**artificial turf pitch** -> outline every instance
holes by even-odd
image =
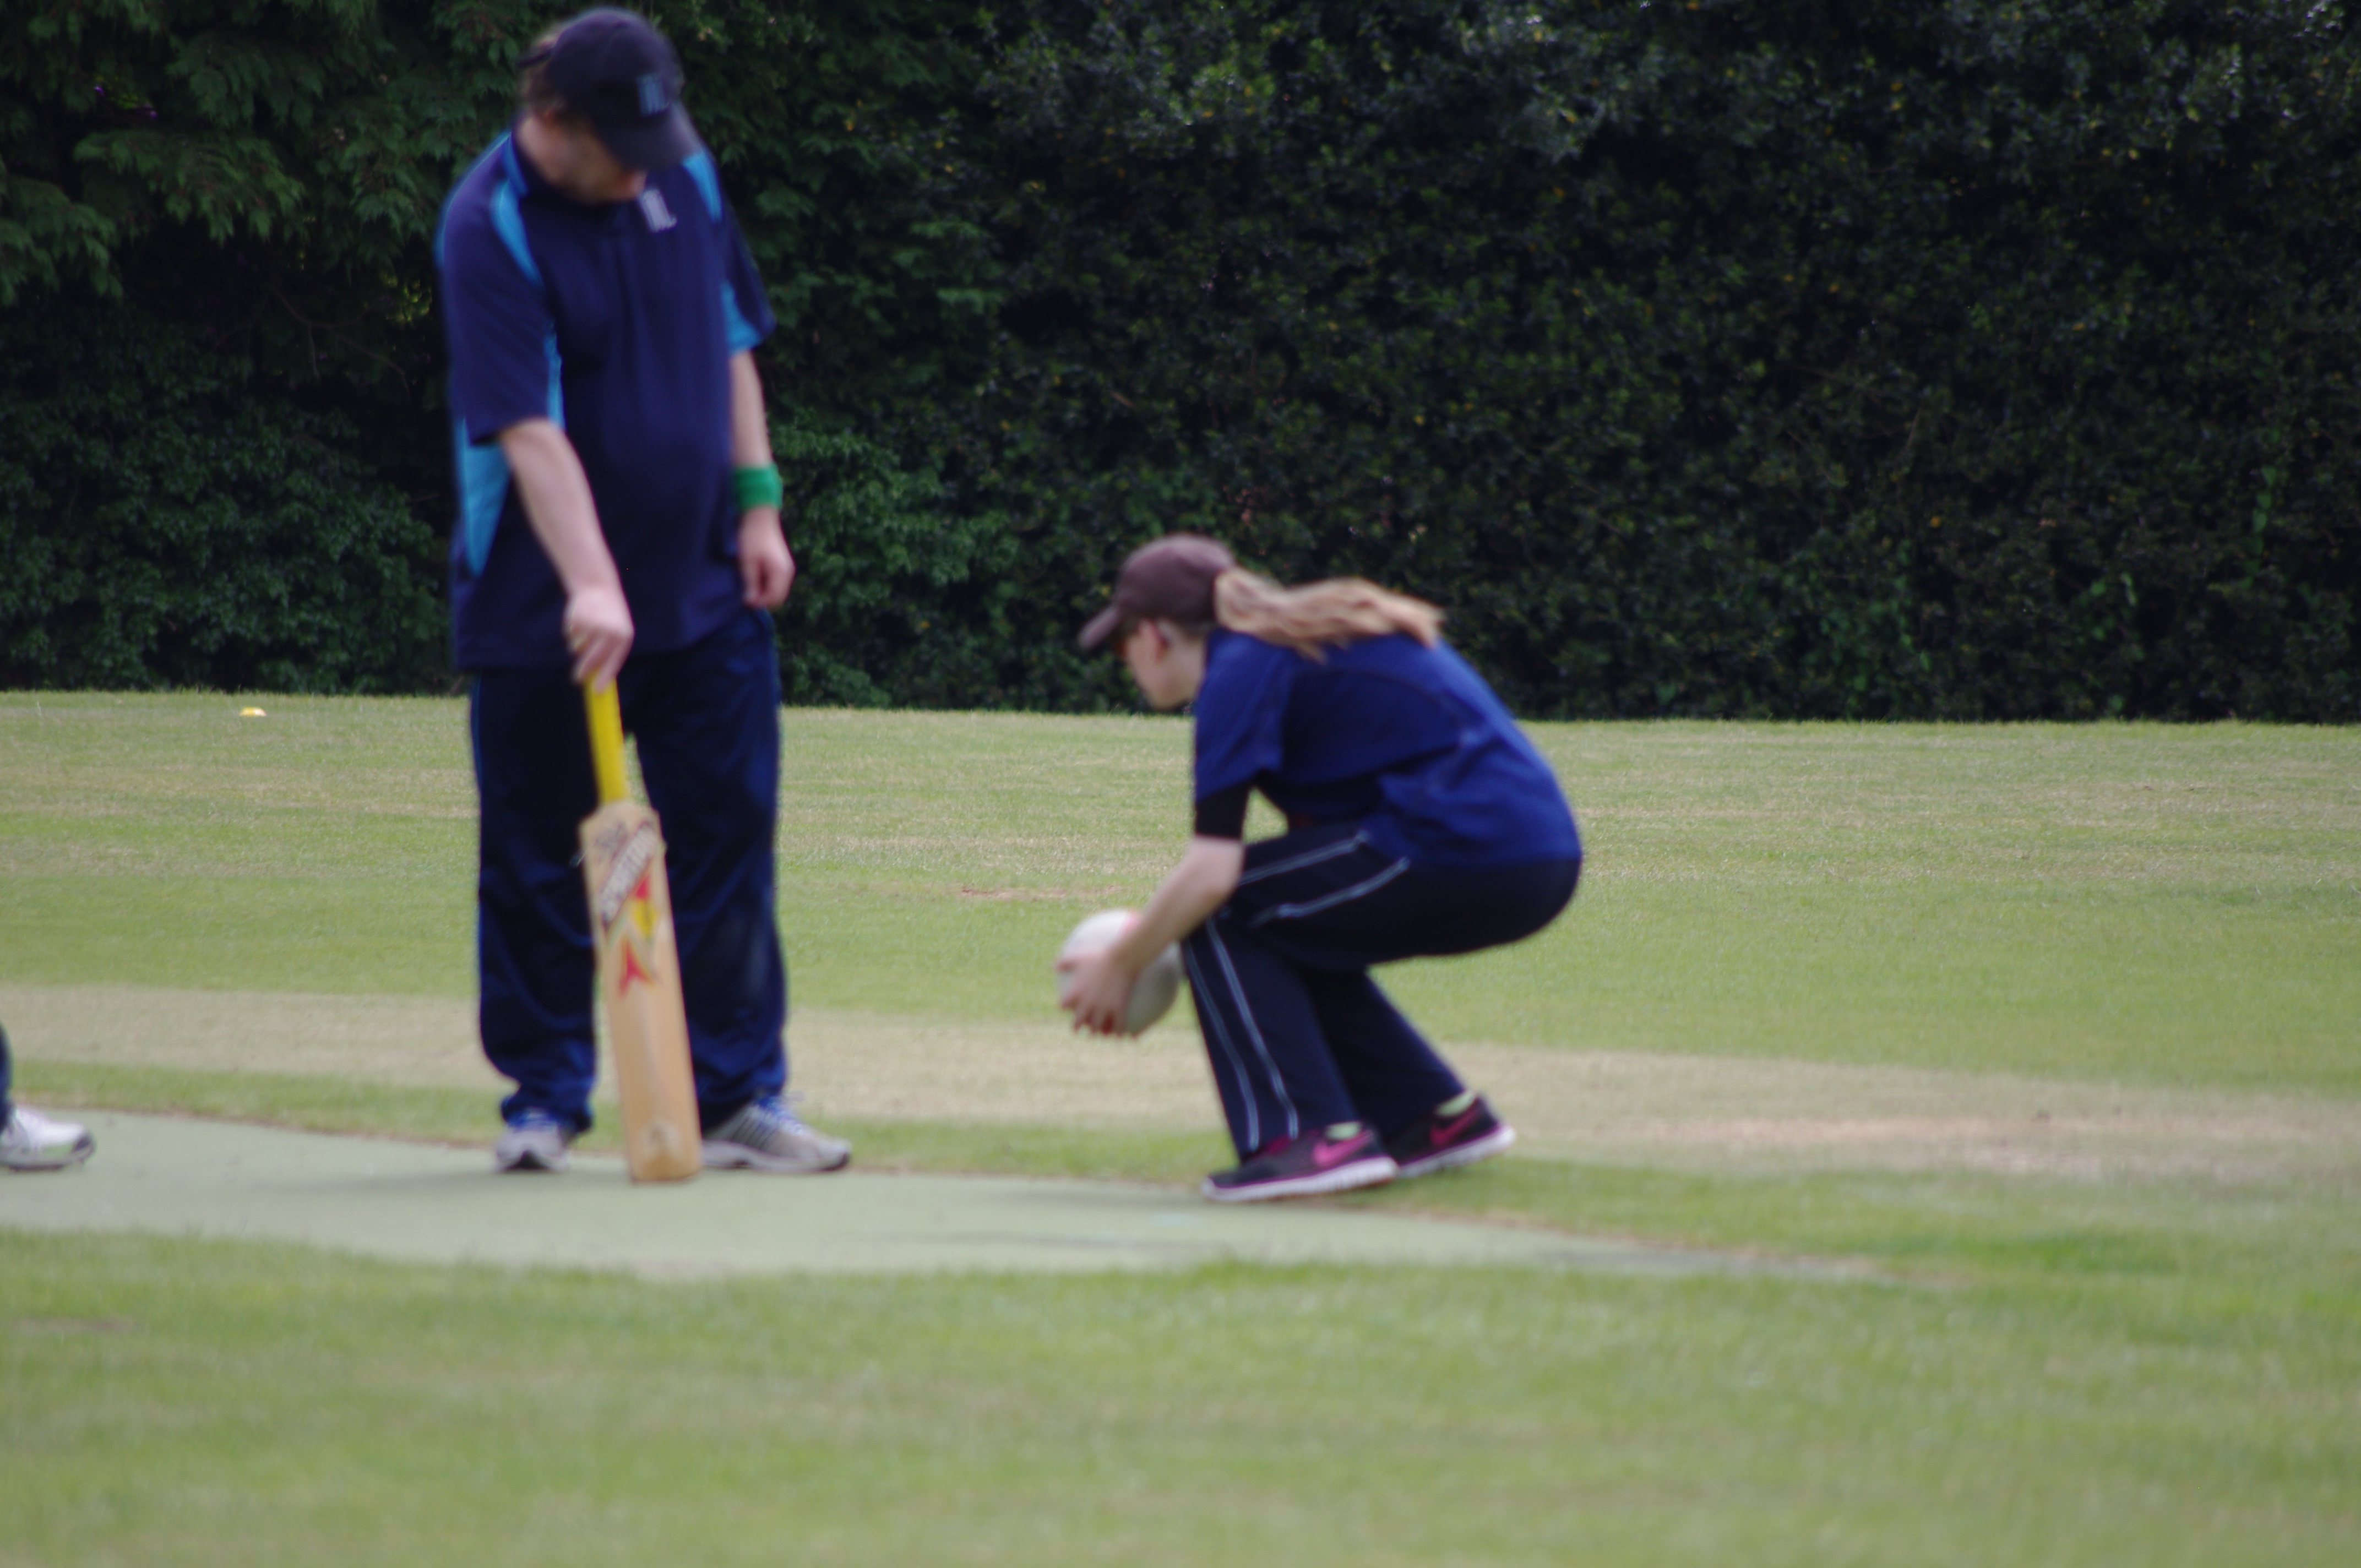
[[[1744,1078],[1760,1114],[1644,1128],[1609,1151],[1574,1142],[1310,1213],[1474,1215],[1579,1237],[1802,1266],[1660,1275],[1554,1267],[1219,1262],[1120,1275],[849,1273],[705,1279],[382,1261],[285,1244],[9,1230],[0,1281],[0,1558],[14,1563],[509,1561],[1195,1563],[1276,1554],[1315,1563],[2340,1563],[2361,1550],[2361,737],[2337,729],[1543,726],[1592,851],[1575,912],[1524,948],[1403,971],[1396,990],[1443,1038]],[[461,728],[453,704],[0,697],[0,992],[21,1006],[153,992],[156,1065],[73,1059],[17,1031],[26,1098],[478,1142],[489,1127],[484,1089],[168,1051],[192,993],[423,1005],[465,993],[469,815]],[[1043,956],[1079,913],[1138,897],[1179,842],[1186,732],[1166,722],[789,713],[783,912],[801,1005],[940,1036],[947,1065],[1044,1011]],[[857,1124],[864,1168],[1079,1177],[1180,1187],[1220,1154],[1207,1113],[983,1123],[923,1085]],[[2108,1142],[1954,1138],[1937,1100],[1880,1142],[1859,1086],[1905,1071],[1969,1102],[2002,1081],[2161,1106],[2134,1159]],[[0,1181],[0,1228],[17,1196],[67,1177]],[[116,1133],[86,1177],[133,1155]]]

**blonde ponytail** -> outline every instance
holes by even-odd
[[[1242,568],[1230,568],[1215,577],[1213,589],[1215,620],[1224,628],[1292,649],[1318,662],[1326,649],[1400,631],[1430,648],[1437,643],[1443,614],[1436,607],[1419,599],[1387,590],[1358,577],[1334,578],[1289,588]]]

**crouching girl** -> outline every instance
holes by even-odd
[[[1124,938],[1098,954],[1066,962],[1077,1028],[1118,1031],[1133,980],[1169,944],[1178,940],[1239,1165],[1206,1178],[1207,1198],[1241,1201],[1343,1190],[1471,1163],[1508,1148],[1515,1135],[1386,998],[1369,967],[1414,956],[1464,953],[1519,940],[1546,927],[1573,897],[1582,858],[1574,819],[1551,771],[1488,687],[1441,639],[1435,608],[1353,578],[1285,588],[1239,568],[1225,547],[1198,535],[1170,534],[1127,558],[1110,602],[1082,631],[1085,650],[1113,644],[1154,707],[1194,704],[1194,831],[1188,849]],[[1249,845],[1241,842],[1249,794],[1258,788],[1289,821],[1290,831]]]

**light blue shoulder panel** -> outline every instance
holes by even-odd
[[[723,217],[723,206],[716,167],[709,152],[701,148],[682,165],[698,186],[710,221],[719,225]],[[762,340],[740,308],[731,284],[726,279],[720,283],[729,351],[733,355],[754,348]]]
[[[717,170],[709,151],[701,149],[686,160],[683,167],[696,181],[703,197],[709,221],[719,223],[722,214],[722,203]]]
[[[526,278],[539,290],[543,287],[543,278],[531,252],[521,214],[518,192],[525,185],[511,138],[503,137],[500,146],[503,166],[502,176],[492,192],[489,202],[490,214],[497,233]]]
[[[503,452],[497,444],[470,443],[464,420],[454,417],[454,438],[460,505],[459,527],[470,574],[482,573],[504,509],[511,475]],[[504,135],[484,157],[500,159],[503,168],[488,202],[494,229],[522,272],[538,291],[545,288],[542,275],[531,251],[517,199],[523,183],[511,138]],[[544,339],[548,369],[548,417],[562,430],[565,426],[560,358],[553,323]],[[435,247],[440,261],[442,237],[439,229]]]

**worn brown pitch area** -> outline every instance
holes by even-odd
[[[1923,1069],[1470,1044],[1451,1047],[1451,1056],[1519,1127],[1525,1154],[1615,1163],[1773,1169],[1960,1169],[2092,1178],[2194,1174],[2233,1179],[2361,1169],[2361,1104],[2231,1091],[2131,1087]],[[1213,1096],[1186,1009],[1137,1042],[1078,1039],[1060,1024],[979,1024],[809,1009],[798,1011],[791,1035],[796,1077],[813,1118],[1198,1130],[1217,1124]],[[474,1046],[472,1003],[454,999],[167,991],[137,987],[0,987],[0,1009],[26,1060],[314,1075],[388,1084],[500,1088]]]

